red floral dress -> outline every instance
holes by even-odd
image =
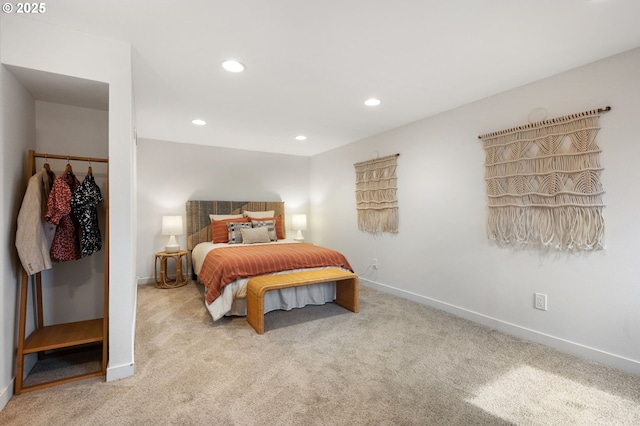
[[[80,183],[72,172],[66,172],[56,179],[53,185],[47,204],[48,209],[44,219],[49,223],[57,225],[56,231],[51,246],[50,253],[52,260],[64,261],[71,260],[76,260],[81,257],[78,227],[77,221],[71,213],[71,201],[72,193]]]

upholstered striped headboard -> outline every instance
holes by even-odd
[[[207,201],[197,200],[195,201],[187,201],[186,206],[186,219],[187,249],[192,250],[198,243],[212,241],[210,214],[242,214],[243,211],[267,211],[274,210],[274,216],[281,216],[283,229],[286,233],[284,202],[259,202],[237,201]]]

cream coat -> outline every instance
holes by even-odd
[[[29,179],[27,188],[18,216],[16,238],[16,247],[23,266],[29,275],[52,268],[52,264],[49,252],[56,226],[48,223],[43,219],[46,212],[48,191],[52,183],[44,167]]]

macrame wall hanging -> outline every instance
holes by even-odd
[[[486,155],[486,183],[488,202],[488,238],[504,244],[531,244],[551,248],[581,250],[602,249],[604,245],[603,190],[600,180],[601,168],[599,160],[600,149],[594,140],[599,130],[599,116],[601,112],[609,111],[611,107],[607,107],[478,136],[483,142]]]
[[[380,233],[385,232],[398,233],[398,205],[396,196],[397,184],[396,170],[398,154],[387,156],[354,164],[356,176],[356,205],[359,230],[371,233]]]

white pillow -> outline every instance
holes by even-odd
[[[258,212],[244,211],[244,216],[258,219],[265,218],[270,218],[274,217],[274,210],[270,210],[272,211],[264,211]]]
[[[256,228],[241,228],[242,240],[243,244],[264,243],[268,243],[271,241],[269,235],[267,227],[260,227]]]
[[[211,221],[216,220],[220,220],[233,219],[242,218],[243,216],[242,214],[238,214],[230,215],[232,214],[226,215],[219,215],[209,214],[209,217]]]

